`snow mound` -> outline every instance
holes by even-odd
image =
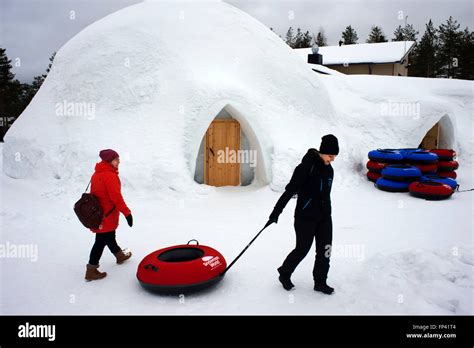
[[[297,148],[302,152],[313,139],[318,139],[333,128],[335,117],[328,94],[318,78],[277,35],[247,14],[225,3],[217,1],[150,1],[125,8],[92,24],[69,41],[58,51],[51,71],[39,92],[7,134],[4,149],[4,172],[14,178],[40,177],[86,183],[101,148],[115,148],[127,164],[122,166],[124,177],[140,189],[183,191],[197,187],[193,181],[196,159],[201,141],[211,121],[224,108],[241,123],[242,129],[249,138],[251,148],[258,151],[256,180],[265,184],[280,178],[272,176],[273,154],[290,147]]]
[[[472,125],[474,83],[472,81],[360,75],[319,75],[269,29],[245,13],[225,3],[214,1],[141,2],[107,16],[83,30],[59,50],[49,76],[31,103],[6,135],[3,152],[5,173],[14,178],[41,178],[46,191],[49,183],[61,191],[85,187],[101,148],[115,148],[122,156],[121,176],[124,186],[154,195],[159,191],[178,196],[209,193],[213,188],[194,182],[196,162],[201,142],[210,123],[223,110],[239,121],[252,149],[258,153],[255,174],[255,183],[270,184],[271,190],[280,191],[288,181],[294,168],[309,147],[319,148],[321,135],[333,132],[339,139],[341,153],[335,164],[335,187],[350,187],[364,179],[368,151],[377,148],[418,147],[426,133],[439,121],[441,128],[440,147],[455,148],[461,165],[458,171],[461,185],[469,187],[472,183],[472,174],[474,141]]]

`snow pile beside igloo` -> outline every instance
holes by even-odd
[[[168,189],[182,191],[196,187],[193,180],[195,163],[201,141],[210,123],[223,108],[230,110],[248,137],[252,148],[259,152],[255,178],[261,182],[282,181],[278,169],[288,158],[279,154],[290,149],[303,150],[309,144],[334,128],[335,116],[327,92],[308,66],[298,58],[282,40],[265,26],[243,12],[225,3],[214,1],[186,2],[150,1],[125,8],[100,20],[83,30],[58,51],[51,71],[40,91],[6,135],[4,151],[4,172],[14,178],[41,178],[86,184],[101,148],[115,148],[121,155],[124,184],[153,190]]]

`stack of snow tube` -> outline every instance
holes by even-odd
[[[367,178],[371,181],[375,182],[382,177],[381,172],[384,168],[391,164],[397,164],[402,163],[403,157],[398,150],[394,149],[379,149],[368,152],[369,160],[366,166],[368,170],[367,174]]]
[[[455,150],[449,149],[433,149],[427,151],[437,154],[438,158],[437,167],[437,175],[444,177],[455,179],[458,177],[455,171],[459,167],[459,163],[455,160],[456,154]]]
[[[438,159],[436,154],[420,149],[379,149],[368,152],[369,160],[366,165],[368,170],[367,177],[370,181],[376,182],[380,179],[385,179],[378,182],[377,187],[392,192],[408,192],[409,183],[417,179],[424,174],[432,174],[436,173],[437,169],[436,163]]]
[[[458,186],[455,180],[456,175],[454,171],[458,167],[458,163],[454,160],[455,152],[451,150],[439,149],[435,150],[411,149],[378,149],[369,152],[367,166],[367,178],[371,181],[375,182],[375,186],[383,191],[394,192],[410,192],[411,196],[422,198],[429,200],[439,200],[449,198],[454,192]]]
[[[382,190],[390,192],[408,192],[408,190],[410,183],[418,180],[422,175],[421,170],[414,166],[403,164],[393,164],[385,167],[381,172],[381,177],[376,180],[375,183],[376,187]]]

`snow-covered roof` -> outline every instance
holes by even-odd
[[[338,65],[346,63],[350,64],[377,63],[390,63],[401,62],[414,46],[415,42],[413,41],[398,41],[396,42],[374,43],[357,44],[337,46],[329,46],[319,47],[319,52],[317,52],[323,56],[323,65]],[[312,53],[312,48],[302,48],[293,50],[306,61],[307,61],[308,54]]]

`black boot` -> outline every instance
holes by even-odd
[[[290,278],[291,276],[292,275],[284,274],[280,273],[280,268],[279,270],[278,268],[279,275],[280,274],[278,278],[282,285],[284,289],[288,291],[295,287]]]
[[[332,294],[334,292],[334,288],[331,287],[326,284],[326,282],[322,283],[315,283],[314,288],[315,291],[318,291],[328,295]]]

